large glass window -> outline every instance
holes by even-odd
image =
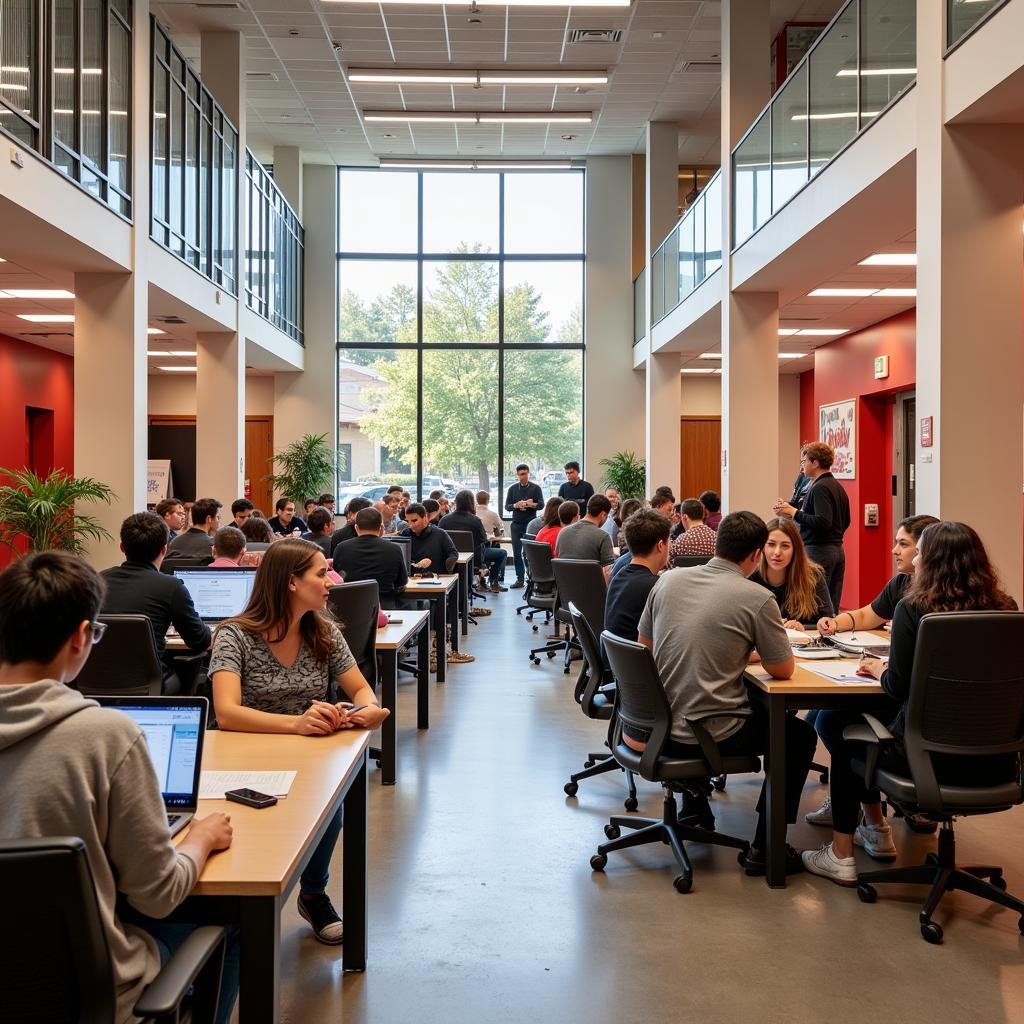
[[[39,113],[38,108],[37,24],[35,0],[0,0],[0,125],[25,144],[34,148],[38,148]]]
[[[498,510],[517,463],[527,461],[541,484],[556,492],[563,463],[582,456],[582,384],[584,256],[584,172],[417,172],[345,169],[339,172],[339,246],[338,281],[339,449],[347,459],[338,493],[344,498],[362,494],[374,497],[389,484],[400,483],[422,497],[434,490],[486,489]]]

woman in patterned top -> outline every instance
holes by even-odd
[[[318,736],[349,728],[376,729],[389,713],[379,707],[375,694],[360,671],[340,630],[325,609],[332,583],[327,576],[327,563],[319,546],[305,540],[289,539],[276,542],[266,553],[258,569],[249,603],[241,614],[220,624],[215,635],[210,670],[219,728],[226,730]],[[343,924],[326,893],[329,865],[343,822],[340,808],[316,849],[300,879],[299,914],[310,923],[319,942],[335,945],[343,942]],[[340,685],[348,700],[334,704],[327,700],[331,680]]]

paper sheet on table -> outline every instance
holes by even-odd
[[[879,685],[877,681],[867,677],[857,675],[857,661],[845,660],[829,663],[810,665],[806,666],[807,670],[840,685]]]
[[[247,788],[282,799],[287,796],[296,775],[296,771],[201,771],[200,778],[199,799],[225,799],[225,791]]]
[[[837,632],[833,637],[838,641],[852,646],[863,647],[888,647],[890,643],[890,637],[877,635],[863,630],[857,631],[845,631]]]
[[[817,634],[813,634],[800,630],[786,628],[786,634],[791,643],[807,643],[816,638]]]

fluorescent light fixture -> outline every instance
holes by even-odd
[[[0,82],[0,91],[15,91],[24,92],[28,91],[28,85]]]
[[[75,319],[74,314],[17,314],[18,318],[34,323],[73,323]]]
[[[783,337],[795,335],[798,333],[799,329],[787,328],[780,328],[778,331],[779,336]]]
[[[858,117],[857,111],[849,111],[847,112],[833,112],[802,114],[796,114],[791,116],[791,120],[796,122],[803,121],[854,119]],[[878,115],[879,111],[870,112],[868,111],[862,111],[860,117],[874,117]]]
[[[404,161],[381,159],[379,165],[382,168],[427,169],[454,170],[473,170],[473,162],[444,161],[440,160],[434,161]]]
[[[29,74],[29,67],[13,66],[0,66],[0,73],[4,73]]]
[[[147,334],[152,335],[161,335],[167,333],[162,330],[158,328],[152,327],[147,327]]]
[[[706,352],[699,355],[698,359],[699,358],[703,360],[719,360],[722,358],[721,353]]]
[[[0,292],[0,298],[37,299],[75,299],[74,293],[61,289],[5,289]]]
[[[810,336],[823,337],[836,336],[848,333],[849,329],[841,328],[805,328],[796,332],[801,336]]]
[[[349,68],[348,77],[351,82],[374,82],[408,84],[441,84],[478,86],[487,85],[601,85],[608,83],[608,71],[541,70],[533,71],[415,69],[375,68]]]
[[[385,123],[425,123],[486,124],[527,123],[550,124],[591,124],[593,119],[593,112],[567,112],[563,113],[551,112],[490,112],[398,111],[363,111],[363,117],[366,122]]]
[[[717,375],[721,373],[721,370],[717,368],[682,368],[680,372],[683,374],[702,375]]]
[[[496,161],[479,160],[475,161],[476,169],[483,170],[564,170],[572,168],[572,162],[567,160],[559,161],[535,162]]]
[[[907,76],[917,74],[917,67],[893,67],[889,68],[869,68],[860,70],[861,77],[884,76],[898,76],[903,75]],[[837,72],[836,77],[857,77],[858,73],[857,69],[853,68],[848,69],[844,68]]]
[[[859,265],[866,266],[917,266],[917,253],[876,253],[859,262]]]
[[[809,297],[866,297],[874,294],[878,289],[870,288],[830,288],[827,287],[815,289],[809,293]]]
[[[99,68],[83,68],[81,72],[85,75],[100,75],[103,73],[103,69]],[[54,69],[55,74],[71,75],[75,73],[75,68],[70,68],[59,67]]]
[[[168,372],[197,373],[197,367],[193,366],[158,366],[157,368],[163,371]]]
[[[195,357],[197,354],[196,350],[167,350],[163,351],[149,350],[146,355],[153,357]]]
[[[572,0],[475,0],[476,6],[481,7],[543,7],[564,8],[576,5]],[[404,6],[443,6],[442,0],[324,0],[329,3],[337,3],[344,2],[377,5],[400,4]],[[631,0],[586,0],[584,7],[630,7]]]
[[[778,359],[783,360],[801,358],[810,353],[790,352],[779,352]]]
[[[905,298],[916,297],[917,293],[915,288],[887,288],[879,290],[875,293],[875,297],[884,298]]]

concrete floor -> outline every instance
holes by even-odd
[[[946,898],[937,919],[946,931],[944,946],[929,946],[920,937],[916,917],[924,890],[884,886],[874,907],[860,904],[854,892],[806,875],[796,876],[785,891],[770,891],[762,880],[743,877],[732,851],[693,845],[694,891],[685,897],[673,891],[674,861],[665,846],[611,855],[606,873],[594,874],[588,864],[609,814],[623,813],[624,784],[618,772],[583,782],[577,799],[565,798],[561,787],[590,749],[601,749],[602,727],[583,718],[559,660],[532,667],[525,653],[535,634],[514,610],[520,591],[490,598],[493,615],[473,627],[467,645],[478,661],[450,668],[448,683],[432,687],[430,731],[415,731],[415,683],[400,684],[398,785],[384,788],[375,770],[370,777],[370,918],[368,971],[361,975],[342,975],[338,951],[318,945],[291,906],[282,921],[282,1020],[312,1024],[340,1020],[362,1024],[498,1024],[594,1024],[635,1020],[746,1021],[761,1024],[970,1021],[976,1024],[1024,1021],[1024,946],[1014,914],[959,894]],[[963,821],[958,831],[960,860],[1003,864],[1011,893],[1024,894],[1024,810]],[[760,777],[730,777],[727,790],[713,799],[720,830],[749,838]],[[920,862],[935,842],[894,824],[901,862]],[[828,834],[801,822],[789,835],[797,847],[819,846]],[[658,816],[661,790],[640,780],[640,815]],[[803,810],[817,808],[827,792],[815,779],[806,786]],[[341,844],[330,888],[337,900]]]

